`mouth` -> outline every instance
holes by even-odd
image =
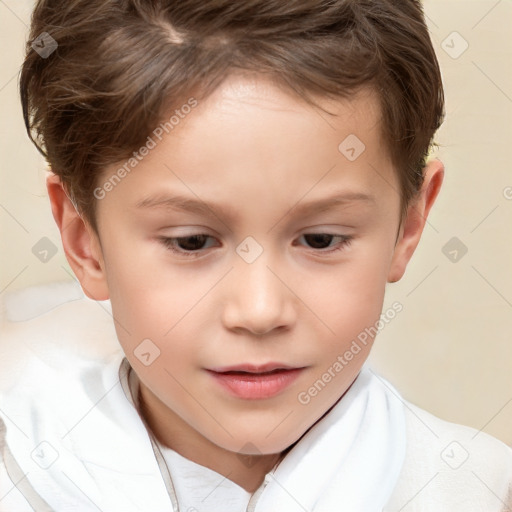
[[[281,364],[270,363],[265,365],[240,365],[236,367],[229,367],[213,369],[207,369],[207,371],[213,378],[216,383],[226,392],[235,397],[247,400],[259,400],[274,397],[283,391],[295,381],[306,367],[293,367]]]
[[[260,376],[271,375],[277,373],[288,371],[292,370],[290,369],[278,368],[273,370],[264,372],[241,371],[214,372],[216,373],[220,373],[226,375],[230,375],[251,376]]]
[[[245,364],[213,368],[208,370],[218,373],[238,373],[261,374],[265,374],[273,372],[291,370],[297,369],[298,367],[289,366],[283,363],[275,362],[271,362],[263,364],[258,365],[247,363]]]

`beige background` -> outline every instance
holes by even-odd
[[[432,37],[442,68],[447,100],[447,118],[437,137],[441,147],[437,154],[446,165],[445,183],[416,253],[402,281],[389,286],[384,310],[395,301],[402,302],[404,310],[380,332],[371,357],[373,365],[411,401],[442,418],[481,429],[512,445],[512,169],[510,162],[510,148],[512,141],[512,2],[508,0],[470,1],[426,0],[425,8]],[[59,234],[52,217],[44,185],[44,162],[25,134],[18,94],[17,78],[33,0],[0,0],[0,37],[1,57],[0,80],[0,166],[0,300],[9,292],[33,285],[71,279],[65,269],[70,270],[62,251]],[[40,262],[32,253],[32,247],[43,237],[49,238],[59,250],[47,263]],[[454,236],[467,247],[468,253],[453,263],[443,252],[443,248]]]

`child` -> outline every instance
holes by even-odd
[[[87,297],[99,301],[109,299],[121,352],[97,364],[71,357],[68,364],[33,363],[2,398],[0,432],[3,467],[0,477],[0,509],[7,511],[318,511],[504,511],[512,508],[512,449],[487,434],[439,419],[410,403],[365,364],[381,317],[386,283],[401,280],[443,181],[443,163],[426,157],[443,116],[444,103],[441,76],[418,0],[308,0],[283,2],[275,0],[39,0],[34,11],[27,54],[19,83],[28,133],[52,167],[46,184],[66,256]]]

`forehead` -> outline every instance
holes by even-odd
[[[304,198],[310,201],[331,195],[333,190],[355,194],[379,195],[384,182],[394,181],[393,171],[381,139],[380,109],[377,95],[370,89],[364,89],[347,99],[315,99],[327,112],[308,103],[262,76],[232,75],[204,100],[198,100],[197,105],[186,115],[181,115],[179,122],[168,135],[156,141],[156,145],[115,189],[108,198],[119,196],[120,200],[132,207],[154,203],[172,191],[195,200],[231,205],[233,211],[242,208],[276,205],[281,213],[283,206],[292,207]],[[103,176],[107,179],[117,167],[112,165]],[[168,117],[181,107],[177,104]]]
[[[371,87],[362,88],[344,98],[330,99],[323,97],[313,96],[316,106],[309,103],[288,88],[267,77],[255,74],[239,74],[230,75],[206,100],[201,100],[193,115],[186,118],[180,127],[179,135],[185,136],[191,130],[197,133],[206,131],[215,138],[218,133],[213,133],[205,122],[209,121],[218,126],[219,121],[224,124],[224,132],[235,125],[240,136],[252,133],[257,136],[259,130],[272,134],[264,139],[266,143],[273,139],[285,151],[287,143],[292,143],[297,137],[303,139],[306,134],[311,140],[317,136],[325,139],[328,144],[332,137],[326,137],[329,131],[336,142],[342,136],[358,133],[362,138],[366,137],[368,143],[380,143],[379,134],[381,113],[379,98]]]

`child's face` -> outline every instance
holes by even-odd
[[[347,391],[368,355],[372,340],[370,336],[350,361],[344,355],[358,335],[378,322],[382,309],[385,285],[392,272],[398,276],[411,251],[397,257],[395,244],[399,225],[399,183],[380,137],[379,112],[374,94],[362,95],[350,102],[322,102],[337,118],[303,104],[262,79],[231,77],[209,99],[200,103],[165,137],[97,204],[101,250],[98,255],[110,296],[117,334],[128,359],[141,379],[143,396],[153,419],[163,427],[179,420],[192,432],[227,450],[248,453],[278,453],[295,441]],[[246,364],[261,365],[269,363],[301,368],[282,390],[271,384],[235,383],[236,393],[229,390],[210,370]],[[140,202],[179,196],[205,207],[206,213],[161,202],[158,206],[137,207]],[[323,207],[301,209],[310,203],[326,201],[336,195],[344,199]],[[174,252],[161,239],[205,235],[173,242]],[[106,170],[104,179],[110,178],[123,162]],[[365,150],[358,156],[362,146],[354,142],[353,135],[365,144]],[[345,148],[339,145],[350,136]]]

